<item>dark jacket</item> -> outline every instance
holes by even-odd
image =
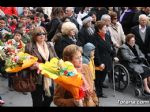
[[[83,47],[86,43],[90,42],[91,44],[93,41],[93,35],[89,34],[88,29],[86,27],[82,27],[78,34],[79,40],[81,43]],[[94,33],[94,30],[93,31]]]
[[[124,44],[120,47],[121,54],[122,56],[122,60],[126,61],[129,68],[131,68],[138,73],[143,73],[144,71],[142,67],[143,66],[145,65],[141,62],[139,63],[137,59],[137,62],[132,61],[135,60],[137,57],[128,45]],[[143,54],[137,45],[135,45],[135,49],[137,52],[138,57],[141,58],[145,58],[144,54]]]
[[[102,15],[107,14],[108,14],[108,10],[104,7],[101,7],[101,9],[98,9],[98,7],[95,7],[90,10],[96,12],[97,21],[100,20],[101,20]]]
[[[150,53],[150,27],[148,26],[147,25],[146,32],[145,40],[144,43],[140,35],[139,30],[139,25],[132,27],[131,32],[132,33],[135,35],[136,44],[138,45],[140,49],[144,54],[147,58],[147,53]]]
[[[74,15],[70,17],[69,16],[70,21],[74,23],[79,30],[79,22],[78,24],[77,20]]]
[[[62,58],[63,51],[66,46],[70,45],[70,44],[75,44],[80,46],[81,45],[80,42],[77,40],[77,42],[74,42],[72,39],[69,38],[67,35],[63,35],[61,39],[59,39],[60,40],[55,43],[54,47],[57,54],[57,55],[59,58]],[[77,38],[76,39],[77,39]]]
[[[138,19],[139,13],[135,10],[130,10],[126,12],[125,13],[121,22],[125,35],[128,35],[126,34],[130,33],[131,28],[134,26],[138,25],[139,23],[138,24]]]
[[[94,44],[96,49],[95,50],[95,56],[94,60],[95,66],[100,66],[101,64],[105,64],[105,65],[106,70],[105,68],[106,71],[110,70],[108,71],[112,70],[112,59],[115,55],[115,53],[114,49],[112,45],[111,38],[110,36],[106,34],[105,37],[105,42],[96,32],[94,35],[94,41],[93,45]]]
[[[28,43],[25,48],[25,52],[30,54],[38,58],[38,62],[41,63],[45,63],[45,61],[40,54],[35,43],[30,44],[32,43]],[[37,74],[37,70],[31,70],[33,75],[37,76],[36,77],[36,83],[38,84],[42,84],[42,77],[44,76]],[[58,57],[57,56],[53,47],[53,45],[52,47],[50,43],[46,43],[48,44],[48,48],[50,52],[50,55],[49,60],[54,57]]]
[[[49,23],[46,24],[46,28],[48,35],[48,41],[52,41],[51,40],[55,34],[59,25],[61,22],[62,21],[58,18],[56,18],[52,19]]]

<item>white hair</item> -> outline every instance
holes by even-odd
[[[73,13],[74,11],[74,7],[66,7],[66,9],[71,10]]]
[[[64,22],[62,25],[61,31],[63,35],[64,34],[68,35],[68,34],[71,30],[75,30],[76,35],[78,32],[78,30],[76,26],[73,22]]]
[[[111,19],[110,15],[106,14],[104,14],[103,16],[102,14],[101,20]]]
[[[148,20],[148,16],[144,15],[146,14],[143,14],[139,15],[139,22],[141,18],[142,19],[143,18]]]

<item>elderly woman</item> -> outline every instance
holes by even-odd
[[[64,22],[61,27],[62,37],[59,41],[58,40],[56,44],[55,42],[55,47],[54,45],[57,54],[59,58],[62,58],[62,54],[65,47],[71,44],[81,45],[80,44],[80,42],[78,41],[76,36],[78,32],[78,30],[75,24],[71,22]]]
[[[126,37],[126,43],[124,44],[120,47],[120,51],[122,58],[122,60],[126,61],[129,67],[131,68],[138,73],[140,73],[143,80],[144,86],[144,93],[150,95],[150,87],[149,89],[150,81],[150,70],[144,63],[145,57],[144,55],[139,48],[135,43],[135,35],[133,34],[128,34]]]
[[[94,84],[92,79],[92,75],[90,70],[88,66],[89,65],[83,64],[82,63],[82,49],[76,45],[72,45],[74,44],[70,45],[69,45],[64,49],[63,54],[63,60],[66,61],[70,61],[74,66],[79,73],[81,73],[83,80],[84,78],[84,82],[83,87],[86,83],[87,88],[88,87],[85,92],[86,95],[85,96],[83,101],[83,105],[80,104],[80,99],[79,102],[74,99],[71,93],[62,87],[58,85],[57,84],[56,89],[54,95],[54,104],[60,107],[69,107],[86,106],[98,106],[98,100],[94,90]]]
[[[96,49],[95,50],[95,55],[94,62],[96,67],[95,76],[96,76],[95,78],[95,82],[96,92],[98,97],[102,97],[106,98],[106,95],[103,94],[102,88],[107,88],[105,87],[109,88],[103,83],[105,81],[106,75],[107,73],[111,73],[112,69],[112,60],[115,54],[111,41],[111,37],[106,33],[106,25],[104,21],[97,21],[95,25],[94,43]]]
[[[38,58],[38,62],[36,62],[31,68],[30,66],[31,73],[35,76],[36,90],[32,92],[31,93],[33,104],[33,106],[44,106],[49,107],[53,99],[53,84],[51,80],[39,74],[37,74],[38,67],[38,63],[45,63],[45,62],[50,60],[51,58],[56,57],[56,54],[54,49],[52,45],[51,47],[51,44],[46,42],[47,36],[46,29],[45,31],[44,27],[35,27],[35,28],[32,33],[32,42],[26,45],[25,51],[30,54]]]

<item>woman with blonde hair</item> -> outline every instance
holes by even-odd
[[[38,61],[31,66],[30,69],[32,75],[36,77],[35,78],[36,90],[32,92],[31,93],[32,100],[33,102],[33,106],[44,106],[49,107],[53,99],[53,89],[54,89],[52,80],[45,77],[37,73],[39,63],[45,63],[45,62],[50,60],[51,58],[56,57],[56,54],[54,49],[52,45],[51,44],[46,42],[47,38],[47,34],[45,28],[40,26],[41,27],[35,27],[35,28],[32,33],[32,42],[26,45],[25,52],[26,52],[38,58]]]
[[[94,90],[94,84],[92,79],[92,75],[90,70],[87,64],[82,64],[82,51],[81,47],[80,47],[76,45],[72,44],[65,47],[65,48],[63,52],[63,60],[66,61],[70,61],[74,66],[79,73],[81,73],[83,81],[83,86],[85,87],[86,84],[85,94],[84,98],[81,102],[81,100],[75,100],[70,92],[65,89],[57,84],[54,95],[54,104],[60,107],[75,107],[82,106],[86,107],[91,106],[98,106],[98,99]]]
[[[56,44],[55,42],[55,49],[57,54],[59,58],[62,58],[62,53],[65,47],[71,44],[80,45],[81,45],[79,41],[76,39],[78,39],[77,36],[78,30],[75,24],[71,22],[64,22],[61,27],[62,37]]]

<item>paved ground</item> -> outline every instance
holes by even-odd
[[[150,98],[145,98],[141,99],[134,96],[134,88],[131,84],[123,93],[119,92],[116,91],[116,95],[114,98],[114,93],[112,88],[111,87],[112,84],[109,84],[110,87],[108,89],[104,89],[104,93],[109,96],[107,97],[109,98],[101,98],[100,101],[100,106],[104,106],[105,107],[109,106],[113,107],[118,106],[116,107],[121,106],[150,106]],[[30,93],[27,94],[29,95],[24,95],[21,93],[13,91],[9,91],[8,88],[7,83],[7,79],[0,77],[0,96],[2,96],[2,97],[5,102],[4,106],[9,107],[16,107],[14,106],[21,107],[19,106],[24,107],[28,107],[32,106],[32,103]],[[52,106],[56,106],[52,103],[51,107]]]

